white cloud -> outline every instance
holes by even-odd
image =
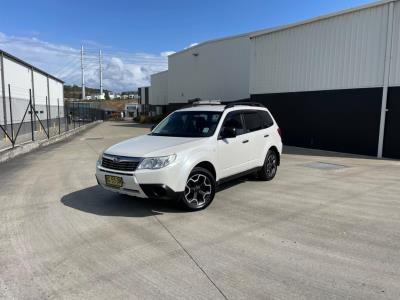
[[[80,68],[80,49],[58,44],[53,44],[33,37],[24,37],[8,36],[0,31],[0,48],[5,51],[28,62],[37,67],[42,69],[63,80],[68,84],[80,84],[81,73]],[[103,84],[105,89],[116,91],[133,90],[138,87],[150,84],[150,75],[167,69],[167,57],[174,51],[166,51],[159,54],[118,52],[106,47],[103,57]],[[85,57],[85,70],[86,86],[91,87],[99,87],[99,72],[97,50],[87,50]],[[94,45],[95,41],[90,44]]]

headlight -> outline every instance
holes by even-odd
[[[97,165],[100,166],[102,163],[102,159],[104,152],[105,151],[102,151],[99,156],[97,161]]]
[[[173,154],[173,155],[161,157],[145,158],[142,161],[139,165],[137,169],[159,169],[167,166],[173,162],[174,162],[176,158],[176,154]]]

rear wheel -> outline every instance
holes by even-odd
[[[276,152],[272,150],[269,150],[266,156],[263,167],[261,169],[257,174],[258,176],[261,180],[268,181],[272,180],[275,176],[277,172],[278,166],[278,156]]]
[[[198,167],[195,167],[190,174],[187,180],[186,184],[185,189],[181,197],[180,202],[184,209],[192,211],[200,210],[206,208],[212,201],[215,195],[215,179],[213,175],[206,169]]]

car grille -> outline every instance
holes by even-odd
[[[104,155],[102,159],[102,167],[113,170],[124,171],[135,171],[140,161],[140,158],[125,157],[119,156]]]

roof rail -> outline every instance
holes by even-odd
[[[184,107],[192,107],[204,105],[220,105],[222,104],[220,100],[204,100],[196,99],[188,103],[190,104]]]
[[[266,107],[262,104],[257,102],[245,102],[241,101],[243,102],[235,102],[227,103],[227,106],[226,104],[225,109],[231,108],[237,106],[245,106],[262,107]]]

